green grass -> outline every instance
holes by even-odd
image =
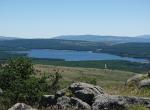
[[[130,110],[149,110],[149,109],[141,105],[134,105],[132,106],[131,106],[127,109]]]
[[[74,67],[78,67],[91,68],[104,69],[104,65],[107,64],[108,68],[109,69],[114,70],[118,70],[129,71],[139,73],[144,73],[148,71],[149,69],[150,71],[150,64],[144,64],[131,62],[125,61],[113,60],[107,61],[109,60],[99,61],[67,61],[57,60],[59,61],[55,60],[51,60],[45,59],[47,60],[41,59],[35,59],[32,61],[36,64],[41,64],[50,65],[59,66]]]
[[[62,89],[63,88],[67,86],[71,83],[75,81],[89,82],[88,83],[92,82],[92,80],[95,80],[97,85],[98,85],[104,88],[108,93],[112,94],[116,91],[115,87],[116,88],[120,87],[125,84],[125,82],[127,79],[137,73],[121,71],[117,70],[106,70],[102,69],[88,68],[84,68],[66,67],[59,66],[41,65],[35,65],[35,68],[41,71],[41,73],[46,73],[43,75],[48,75],[50,73],[52,74],[56,72],[57,71],[61,73],[63,78],[61,82]],[[44,74],[39,74],[36,76],[40,76]],[[113,92],[112,90],[113,88]]]
[[[125,84],[126,80],[136,74],[138,73],[124,71],[116,70],[110,70],[90,68],[86,68],[70,67],[55,66],[47,65],[41,65],[37,64],[39,65],[35,65],[35,68],[41,71],[41,73],[45,73],[45,75],[52,74],[56,72],[57,70],[60,74],[61,72],[62,77],[63,77],[60,83],[61,84],[61,88],[65,88],[66,87],[73,82],[85,82],[95,84],[101,86],[107,93],[115,95],[132,96],[150,97],[150,89],[140,89],[135,86],[125,86]],[[44,74],[39,74],[36,76],[40,76]]]

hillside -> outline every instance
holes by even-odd
[[[18,38],[12,37],[10,37],[0,36],[0,41],[9,40],[13,40]]]
[[[117,55],[128,57],[133,57],[150,59],[150,53],[149,49],[150,47],[150,43],[136,43],[130,42],[132,43],[126,43],[114,44],[106,42],[97,42],[73,40],[69,40],[53,39],[19,39],[15,40],[10,40],[0,41],[0,50],[3,51],[7,51],[12,50],[10,51],[21,50],[39,49],[50,49],[65,50],[69,50],[86,51],[101,52],[114,54]]]
[[[100,35],[63,35],[65,36],[60,36],[54,37],[54,39],[58,39],[71,40],[78,40],[87,41],[102,42],[107,42],[116,43],[120,43],[135,42],[143,42],[147,43],[145,42],[150,42],[150,37],[147,37],[143,35],[144,36],[135,37],[121,36],[114,36],[102,35],[104,36]]]
[[[138,89],[139,85],[134,85],[137,83],[141,84],[143,80],[149,81],[149,74],[138,74],[131,72],[107,69],[82,68],[65,67],[44,65],[33,65],[30,59],[22,58],[18,58],[9,61],[5,64],[1,66],[0,71],[0,106],[0,110],[22,110],[25,106],[26,110],[33,110],[32,107],[37,109],[35,110],[59,110],[61,106],[61,110],[76,110],[76,109],[83,110],[101,110],[101,108],[109,108],[106,110],[134,110],[133,107],[136,110],[148,110],[150,102],[149,93],[149,88],[145,88],[145,85],[139,86],[143,88],[139,88]],[[5,80],[8,78],[9,76],[9,80]],[[136,81],[137,78],[140,81]],[[144,84],[148,83],[143,83]]]
[[[101,42],[97,42],[81,41],[68,40],[52,39],[16,39],[18,40],[0,41],[0,49],[3,50],[3,49],[6,50],[21,50],[38,49],[55,49],[72,50],[83,50],[90,51],[104,47],[108,45],[109,45],[111,44]]]
[[[150,43],[125,43],[121,44],[118,44],[107,47],[101,51],[103,52],[115,54],[127,57],[132,57],[141,58],[145,58],[150,59],[150,48],[149,50],[150,46]]]
[[[105,88],[106,91],[111,94],[115,94],[114,93],[119,95],[123,94],[118,90],[117,92],[115,88],[119,87],[123,85],[127,79],[136,74],[137,73],[132,72],[122,71],[117,70],[113,70],[97,69],[91,68],[71,67],[53,66],[47,65],[43,65],[37,64],[39,65],[35,65],[35,68],[40,71],[46,75],[49,73],[53,74],[57,71],[61,74],[63,78],[61,83],[61,87],[63,88],[67,86],[73,82],[74,81],[79,82],[77,81],[83,82],[92,83],[93,80],[95,80],[97,85],[101,86],[101,87]],[[41,75],[43,74],[38,74],[38,76]]]

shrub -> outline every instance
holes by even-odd
[[[30,59],[26,58],[15,58],[17,59],[12,59],[8,61],[3,65],[1,65],[0,70],[0,86],[4,92],[3,97],[8,98],[11,100],[12,104],[16,103],[17,102],[23,102],[32,105],[38,103],[38,100],[39,102],[41,96],[49,91],[50,88],[46,81],[46,77],[39,78],[35,77],[34,78],[35,71],[32,64]]]

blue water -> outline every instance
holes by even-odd
[[[87,61],[92,60],[122,60],[134,62],[139,62],[143,63],[148,61],[144,59],[135,58],[123,57],[115,55],[104,53],[95,53],[88,51],[81,51],[65,50],[59,50],[43,49],[33,49],[29,51],[17,51],[17,53],[27,53],[28,56],[34,58],[43,58],[58,59],[64,59],[66,61],[84,61],[89,60]]]

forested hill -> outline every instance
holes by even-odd
[[[118,36],[102,35],[65,35],[63,36],[58,36],[53,38],[58,39],[71,40],[75,40],[90,41],[94,41],[98,42],[96,41],[103,42],[111,42],[116,44],[119,43],[124,43],[133,42],[150,43],[150,35],[143,35],[135,37],[122,36]]]
[[[101,51],[103,51],[103,52],[115,54],[123,56],[135,57],[146,58],[150,59],[150,43],[125,43],[121,44],[118,44],[107,47]]]
[[[80,50],[91,51],[95,51],[95,50],[100,48],[100,49],[105,47],[106,46],[111,44],[100,42],[95,42],[81,41],[67,40],[47,39],[18,39],[16,40],[4,41],[0,41],[0,50],[20,50],[37,49],[55,49],[72,50]]]
[[[150,59],[150,43],[124,43],[112,45],[111,43],[105,42],[94,42],[86,41],[70,40],[52,39],[19,39],[15,40],[10,40],[0,41],[0,50],[13,50],[11,51],[17,50],[21,50],[38,49],[53,49],[70,50],[75,50],[99,52],[111,53],[114,54],[129,57],[134,57],[145,58]]]

